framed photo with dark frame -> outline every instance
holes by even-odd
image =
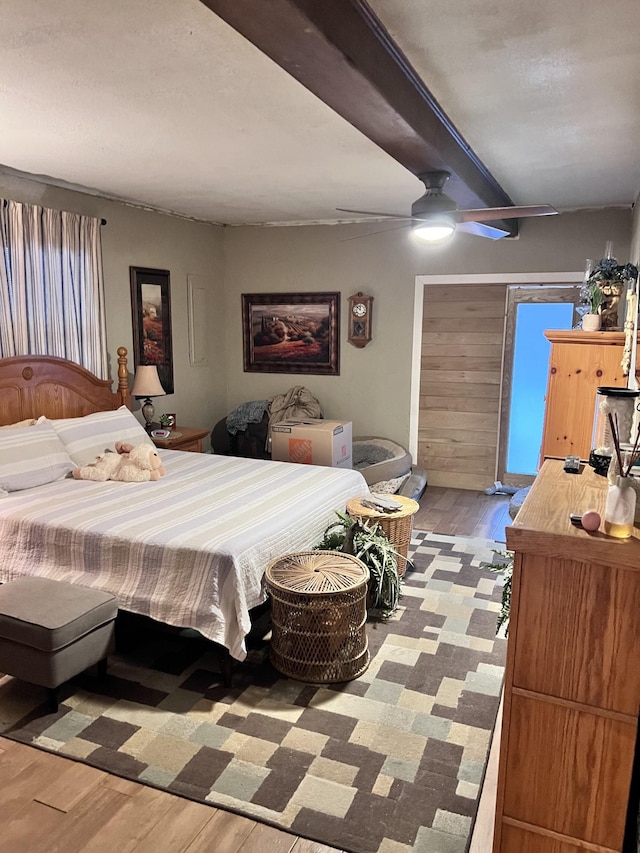
[[[336,292],[312,293],[242,294],[244,372],[292,373],[339,375],[339,318],[340,294]]]
[[[140,365],[156,365],[161,384],[167,394],[174,394],[170,292],[170,271],[137,267],[130,267],[131,296],[134,351],[134,363],[136,367]]]

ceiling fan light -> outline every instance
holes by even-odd
[[[455,229],[455,222],[448,216],[434,218],[427,222],[418,221],[412,225],[412,233],[421,240],[428,242],[438,242],[446,239],[454,233]]]

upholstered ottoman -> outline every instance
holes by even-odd
[[[114,645],[114,623],[117,612],[117,600],[112,594],[65,582],[45,578],[25,576],[0,585],[0,672],[48,688],[51,710],[56,711],[58,705],[57,688],[71,678],[96,663],[100,663],[102,672],[106,672],[106,660]]]

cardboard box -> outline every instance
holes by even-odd
[[[309,419],[305,420],[286,420],[272,426],[272,460],[307,464],[322,465],[331,467],[352,468],[352,423],[325,419]]]

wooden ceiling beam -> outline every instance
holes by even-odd
[[[452,173],[445,190],[460,207],[476,208],[513,205],[511,200],[457,131],[364,0],[201,0],[204,4],[345,119],[415,175],[434,170],[445,170]],[[517,220],[507,220],[500,223],[513,235],[517,234]]]

